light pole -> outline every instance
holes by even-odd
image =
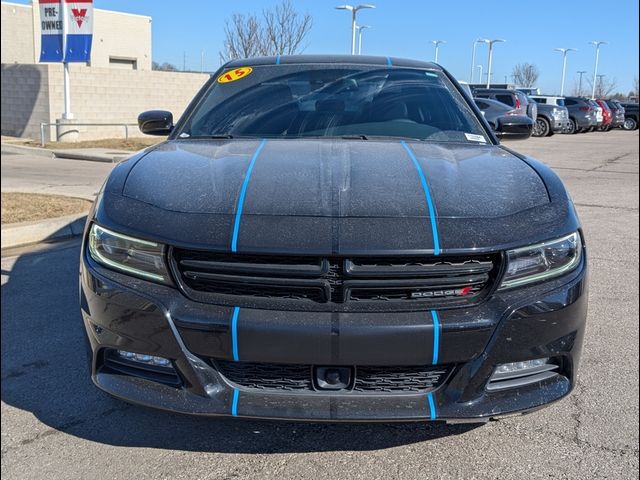
[[[492,40],[488,40],[487,42],[489,46],[488,57],[487,77],[487,81],[486,88],[490,88],[491,78],[492,59],[493,55],[493,47],[494,43],[504,43],[505,41],[506,40],[499,39],[496,39]]]
[[[566,72],[567,54],[567,53],[571,51],[577,51],[577,49],[573,48],[556,48],[553,50],[561,52],[563,55],[563,63],[562,74],[561,87],[560,96],[564,95],[565,76]]]
[[[470,79],[470,83],[473,83],[474,70],[475,66],[476,52],[476,47],[478,43],[486,43],[490,42],[486,39],[479,38],[474,41],[472,51],[471,73]],[[482,76],[480,76],[479,82],[483,81],[482,80]]]
[[[479,79],[480,83],[482,81],[482,77],[483,65],[479,64],[475,67],[479,69]]]
[[[579,75],[579,81],[578,96],[582,96],[582,82],[583,74],[587,73],[587,71],[577,71],[577,72]]]
[[[603,74],[599,74],[597,75],[598,81],[599,82],[597,82],[600,87],[599,93],[598,97],[604,97],[602,89],[603,83],[603,78],[607,75]]]
[[[438,63],[438,57],[439,49],[439,45],[442,44],[446,43],[446,41],[442,40],[434,40],[430,42],[435,45],[435,55],[434,62],[437,63]]]
[[[362,33],[364,29],[371,28],[371,26],[367,25],[361,25],[356,27],[358,31],[358,55],[361,55],[362,47]]]
[[[596,47],[595,60],[593,80],[592,91],[592,99],[595,99],[596,81],[597,77],[597,73],[599,58],[599,51],[600,45],[609,43],[605,41],[590,41],[592,42],[588,42]]]
[[[355,6],[349,5],[342,5],[334,7],[340,10],[346,10],[351,12],[352,16],[352,29],[351,50],[351,54],[355,55],[356,30],[356,15],[358,10],[370,8],[375,8],[375,5],[365,4]]]

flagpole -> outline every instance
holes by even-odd
[[[63,62],[64,102],[64,108],[63,119],[68,120],[73,119],[73,113],[71,113],[70,84],[69,66],[68,62]],[[66,1],[62,0],[61,4],[62,10],[63,43],[62,47],[63,49],[63,56],[66,56],[66,44],[68,32],[68,9]]]

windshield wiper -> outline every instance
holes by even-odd
[[[368,138],[366,135],[362,134],[356,134],[354,135],[344,135],[340,136],[341,139],[350,140],[368,140]]]

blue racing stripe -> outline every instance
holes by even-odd
[[[433,392],[429,392],[427,395],[428,402],[429,406],[430,419],[435,421],[437,417],[437,413],[435,403]]]
[[[249,165],[243,181],[237,206],[234,225],[231,245],[231,249],[233,253],[237,252],[237,244],[241,219],[244,202],[248,183],[255,163],[260,153],[267,141],[266,139],[263,139],[254,153]]]
[[[238,405],[239,395],[240,394],[239,390],[235,389],[234,388],[233,395],[231,411],[232,416],[237,416]]]
[[[436,220],[435,208],[427,181],[423,171],[415,155],[412,150],[406,142],[402,139],[401,143],[411,158],[418,172],[425,196],[428,207],[430,218],[432,233],[434,244],[434,255],[440,255],[440,245]]]
[[[231,323],[232,348],[233,360],[237,362],[239,360],[238,343],[238,336],[237,329],[238,319],[240,307],[234,307]]]
[[[392,65],[392,61],[390,57],[386,57],[387,62],[387,66],[390,67],[394,66]]]
[[[433,349],[432,364],[435,365],[438,363],[439,354],[440,332],[441,328],[437,311],[433,310],[432,309],[431,313],[433,324]]]

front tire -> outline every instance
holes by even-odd
[[[576,134],[577,132],[577,126],[575,120],[571,118],[569,122],[569,125],[566,132],[568,134]]]
[[[534,125],[533,129],[532,136],[537,137],[544,137],[549,135],[550,129],[550,125],[548,121],[543,117],[538,116]]]

